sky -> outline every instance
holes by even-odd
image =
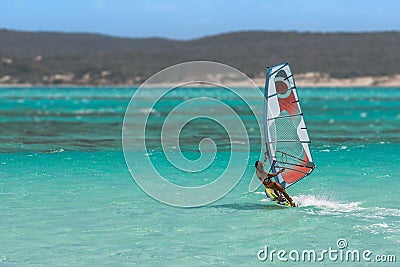
[[[0,28],[6,29],[32,31],[91,32],[123,37],[159,37],[184,40],[222,33],[246,30],[290,31],[333,32],[381,31],[400,30],[400,1],[396,0],[285,0],[278,1],[266,0],[163,0],[63,0],[0,0]]]

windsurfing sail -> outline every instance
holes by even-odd
[[[264,117],[264,123],[265,137],[267,152],[267,157],[271,165],[271,171],[275,172],[284,167],[287,170],[277,176],[277,180],[285,189],[311,173],[315,168],[309,146],[310,141],[300,104],[293,75],[288,64],[282,64],[267,68],[267,75],[265,88]]]

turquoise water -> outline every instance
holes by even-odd
[[[156,166],[174,183],[191,186],[206,184],[223,171],[229,159],[231,144],[223,129],[214,123],[200,120],[182,130],[181,148],[185,156],[192,159],[199,158],[198,143],[201,138],[208,137],[214,139],[218,149],[216,161],[202,174],[192,174],[174,169],[165,158],[160,147],[160,128],[165,118],[174,106],[192,97],[207,96],[216,98],[227,103],[240,115],[250,135],[250,165],[242,179],[233,191],[218,201],[202,207],[188,209],[171,207],[155,200],[142,191],[134,181],[127,168],[121,146],[121,131],[125,110],[135,89],[115,88],[0,88],[0,95],[0,166],[0,245],[0,264],[6,266],[42,265],[47,266],[130,266],[134,264],[170,266],[230,266],[305,265],[356,265],[350,262],[325,260],[321,263],[280,262],[277,258],[263,262],[257,259],[257,253],[267,245],[270,250],[311,250],[337,249],[337,239],[345,238],[349,249],[370,250],[376,255],[396,255],[397,262],[375,263],[380,266],[398,266],[400,241],[399,175],[400,139],[400,89],[369,88],[339,89],[317,88],[300,88],[299,93],[312,142],[311,148],[317,168],[310,176],[289,188],[288,192],[299,204],[299,208],[282,208],[267,201],[261,192],[248,193],[247,188],[253,174],[253,161],[260,158],[259,132],[253,115],[237,97],[222,89],[188,88],[172,92],[155,106],[147,126],[147,152]],[[262,115],[262,103],[254,98],[254,104],[259,107],[255,116]],[[144,153],[136,151],[139,165]],[[373,265],[362,260],[356,266]],[[233,162],[232,168],[239,168],[241,162]],[[158,93],[156,88],[148,94]],[[176,148],[167,146],[173,153]]]

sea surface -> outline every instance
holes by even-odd
[[[288,266],[343,266],[400,266],[400,88],[297,88],[312,144],[311,149],[317,168],[312,174],[289,188],[288,192],[299,204],[299,208],[288,208],[277,206],[267,200],[261,189],[249,193],[248,187],[254,171],[253,163],[260,158],[264,150],[256,118],[262,117],[263,103],[257,96],[245,96],[254,101],[253,111],[238,96],[222,88],[180,88],[166,95],[149,111],[144,96],[129,119],[135,124],[135,114],[150,113],[146,128],[146,151],[133,147],[138,166],[145,157],[150,158],[157,170],[170,182],[184,186],[201,186],[215,180],[226,168],[229,161],[233,161],[230,168],[239,174],[244,161],[232,160],[231,152],[242,156],[248,166],[235,189],[216,202],[196,208],[181,208],[163,204],[142,191],[129,172],[122,148],[122,131],[125,111],[136,88],[0,88],[0,266],[269,266],[273,264]],[[232,117],[225,116],[222,125],[206,118],[198,118],[183,127],[178,148],[168,141],[162,148],[161,126],[173,108],[187,100],[199,97],[218,99],[232,108],[246,127],[248,138],[237,137],[235,150],[224,126],[236,125]],[[175,168],[163,153],[178,154],[180,149],[187,159],[195,160],[201,156],[199,142],[205,138],[213,139],[216,151],[206,149],[201,153],[215,153],[212,164],[203,172],[193,173]],[[213,109],[198,100],[190,104],[192,113]],[[344,255],[350,250],[359,250],[361,258],[359,262],[346,261]],[[317,261],[300,260],[304,250],[315,250]],[[323,250],[337,250],[337,260],[334,255],[322,254]],[[277,253],[269,255],[272,250],[284,250],[278,259]],[[378,258],[392,261],[394,255],[397,262],[376,262]],[[149,95],[158,94],[158,88],[147,91]],[[371,252],[366,259],[362,258],[366,250]],[[242,95],[250,94],[243,88]]]

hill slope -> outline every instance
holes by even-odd
[[[181,41],[156,38],[120,38],[94,34],[82,34],[39,32],[25,32],[0,30],[0,57],[2,61],[0,68],[0,82],[45,84],[64,83],[87,84],[123,84],[138,83],[165,67],[181,62],[195,60],[211,60],[227,64],[237,68],[252,77],[261,77],[267,65],[289,62],[296,73],[317,72],[326,73],[333,77],[342,78],[368,76],[393,75],[400,73],[400,52],[398,48],[400,41],[400,32],[342,33],[328,33],[270,32],[260,31],[238,32],[217,35],[186,41]]]

